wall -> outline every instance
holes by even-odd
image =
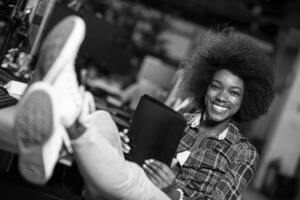
[[[290,177],[294,175],[296,166],[300,155],[300,84],[300,54],[297,53],[295,61],[287,79],[288,84],[289,88],[281,92],[275,101],[273,106],[276,106],[272,109],[277,109],[277,112],[272,111],[275,115],[269,123],[269,133],[266,139],[266,145],[262,154],[258,171],[254,182],[254,186],[259,189],[262,185],[267,167],[270,161],[279,158],[281,161],[281,173],[285,175]],[[295,40],[292,42],[297,43],[297,41]],[[277,108],[276,105],[280,105]],[[285,67],[283,64],[282,68]]]

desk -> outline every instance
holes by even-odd
[[[16,112],[16,106],[12,106],[6,108],[0,109],[0,149],[2,149],[11,152],[16,153],[18,150],[15,137],[13,134],[13,128],[14,120]]]
[[[100,89],[111,95],[118,96],[122,93],[122,90],[120,88],[120,84],[117,83],[113,81],[108,81],[104,79],[100,79],[101,78],[97,79],[88,79],[86,80],[86,84],[91,87],[96,89]]]

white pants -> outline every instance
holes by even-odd
[[[127,200],[169,200],[169,197],[159,189],[149,180],[141,167],[134,163],[125,160],[122,152],[120,136],[117,128],[110,115],[104,111],[97,111],[91,114],[85,124],[87,128],[84,134],[72,142],[72,146],[74,150],[76,162],[87,186],[87,199],[100,199],[104,196],[110,199]]]

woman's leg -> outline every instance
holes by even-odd
[[[89,194],[87,194],[87,198],[96,199],[103,195],[109,198],[116,199],[149,200],[152,199],[163,200],[169,198],[149,180],[141,167],[134,163],[125,160],[122,153],[120,137],[118,130],[110,115],[104,111],[97,111],[91,114],[85,124],[86,128],[85,132],[77,139],[73,140],[72,144],[77,164],[87,185]]]

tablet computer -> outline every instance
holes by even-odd
[[[132,121],[129,128],[128,135],[130,139],[129,145],[132,147],[130,153],[124,156],[129,160],[135,162],[141,165],[143,164],[145,159],[149,159],[152,158],[163,162],[169,165],[171,164],[172,159],[175,155],[176,150],[180,140],[183,135],[184,130],[186,125],[186,121],[182,115],[164,104],[153,98],[147,95],[141,96],[141,98],[132,118]]]

